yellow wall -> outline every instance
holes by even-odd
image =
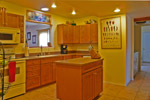
[[[102,49],[101,46],[101,39],[100,41],[101,36],[99,33],[99,43],[98,48],[100,53],[104,59],[104,81],[110,83],[121,85],[125,85],[126,83],[126,79],[125,81],[126,77],[126,15],[118,15],[119,16],[121,16],[121,25],[122,41],[122,49]],[[101,18],[101,19],[106,18],[116,17],[118,16],[117,15],[115,16],[110,16]]]

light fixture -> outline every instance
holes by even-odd
[[[55,3],[53,3],[51,7],[54,8],[56,8],[57,7]]]
[[[72,15],[75,15],[76,13],[74,9],[72,12]]]
[[[42,11],[49,11],[49,8],[41,8]]]
[[[120,12],[120,10],[121,9],[117,8],[113,11],[116,12]]]

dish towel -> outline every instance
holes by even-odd
[[[9,81],[10,83],[15,82],[15,78],[16,70],[16,62],[9,62]]]

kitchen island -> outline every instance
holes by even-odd
[[[57,94],[57,98],[61,100],[91,100],[93,99],[100,94],[103,90],[103,60],[101,59],[82,58],[75,58],[77,59],[73,59],[58,61],[56,61],[56,84]]]

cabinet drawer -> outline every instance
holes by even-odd
[[[42,64],[52,62],[52,59],[50,58],[42,58],[41,61]]]
[[[40,65],[33,65],[35,66],[31,65],[33,66],[27,66],[27,72],[29,72],[35,70],[40,70]]]
[[[39,65],[40,63],[40,59],[35,59],[33,60],[27,60],[26,64],[28,65],[26,66],[33,65]]]
[[[64,56],[64,60],[71,59],[73,58],[73,55],[66,55],[68,56]]]
[[[40,70],[34,70],[27,72],[27,78],[35,76],[40,76]]]
[[[102,61],[100,61],[98,62],[92,63],[87,65],[83,67],[82,68],[82,73],[85,73],[91,70],[93,70],[102,66],[102,64],[103,66]]]
[[[63,56],[58,56],[60,57],[54,57],[50,58],[52,59],[52,63],[53,62],[60,60],[63,60]]]
[[[27,90],[35,88],[40,86],[40,76],[33,76],[35,77],[27,78],[27,82],[26,87]]]

